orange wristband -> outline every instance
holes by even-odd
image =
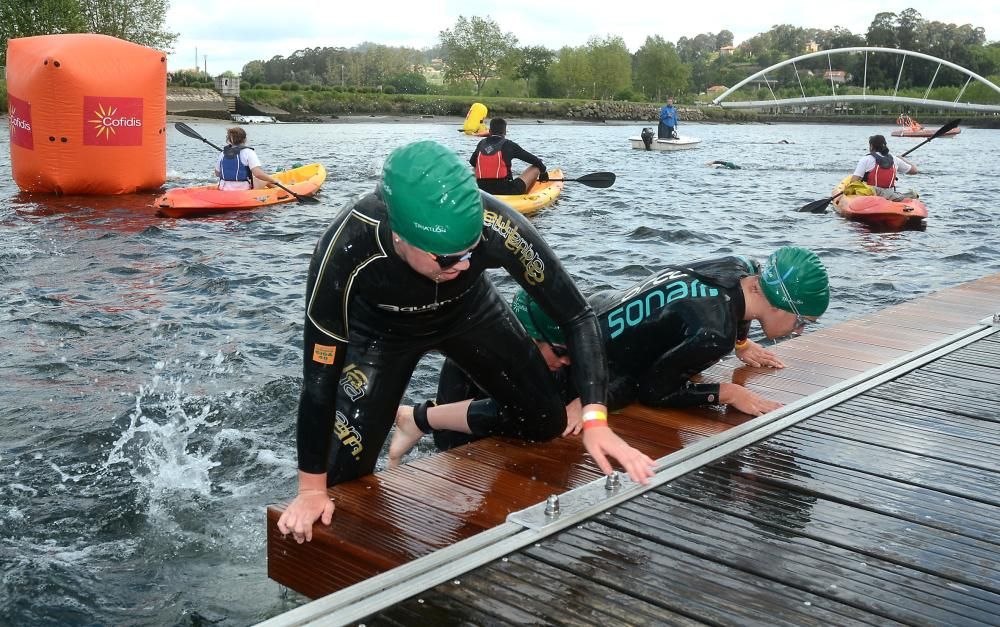
[[[582,418],[583,428],[584,429],[599,427],[607,427],[607,415],[605,412],[598,410],[592,410],[583,414]]]
[[[750,341],[749,338],[745,338],[742,340],[737,340],[735,344],[735,350],[740,350],[744,349],[748,346]]]

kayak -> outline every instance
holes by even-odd
[[[848,193],[835,198],[833,202],[837,212],[847,218],[888,229],[899,229],[905,226],[914,226],[926,218],[928,214],[926,206],[918,199],[907,199],[899,201],[893,201],[880,196]],[[852,183],[848,191],[872,191],[870,187],[862,183]],[[840,193],[850,182],[850,176],[839,183],[833,190],[833,195]]]
[[[917,129],[907,128],[902,129],[898,129],[891,132],[891,136],[902,137],[913,137],[922,138],[931,137],[937,132],[938,128],[921,128]],[[960,133],[961,129],[957,127],[940,135],[940,137],[952,137]]]
[[[563,181],[552,181],[540,182],[534,184],[527,194],[519,195],[497,195],[496,198],[502,201],[521,213],[527,215],[533,214],[541,209],[554,203],[560,194],[564,185]],[[559,168],[548,171],[550,179],[564,179],[563,171]]]
[[[702,140],[697,138],[685,136],[681,136],[674,139],[658,139],[654,138],[651,143],[650,150],[655,151],[674,151],[695,148]],[[645,144],[640,136],[635,137],[630,137],[629,140],[633,149],[646,150]]]
[[[279,187],[258,188],[247,190],[225,191],[219,190],[216,185],[170,189],[154,201],[154,205],[164,215],[175,218],[199,216],[236,210],[253,209],[259,207],[295,201],[295,197]],[[302,196],[310,196],[316,193],[325,181],[326,173],[324,166],[318,163],[314,163],[275,173],[273,176],[290,190]]]

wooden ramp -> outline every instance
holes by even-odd
[[[469,600],[493,590],[482,603],[517,607],[530,601],[517,595],[508,600],[494,598],[502,582],[549,580],[547,589],[557,600],[536,602],[571,616],[582,593],[630,597],[622,586],[662,598],[664,582],[630,580],[610,590],[600,577],[585,578],[578,591],[561,582],[563,561],[574,561],[583,574],[610,567],[614,577],[625,577],[636,560],[653,560],[690,575],[684,584],[720,596],[723,608],[747,604],[767,615],[767,607],[753,600],[763,590],[783,589],[770,574],[752,584],[741,585],[742,570],[759,561],[765,571],[777,551],[752,533],[770,523],[769,534],[784,538],[798,521],[844,506],[836,490],[867,483],[871,491],[863,511],[871,518],[916,502],[907,487],[913,484],[933,491],[941,487],[902,476],[915,469],[868,473],[902,439],[915,456],[932,442],[967,442],[974,433],[985,442],[997,442],[996,423],[950,425],[942,416],[961,403],[980,404],[997,420],[1000,410],[997,388],[996,376],[996,338],[968,350],[983,356],[981,363],[958,356],[942,358],[837,409],[833,409],[755,449],[746,449],[680,481],[669,482],[612,512],[626,521],[609,526],[601,516],[563,533],[574,535],[564,557],[538,557],[548,550],[544,545],[511,556],[478,592],[459,585],[458,608],[476,606]],[[492,438],[332,488],[337,507],[332,527],[316,526],[313,542],[299,545],[275,530],[282,506],[268,507],[268,573],[277,581],[314,599],[462,541],[494,548],[497,557],[512,551],[502,543],[520,527],[507,521],[508,514],[531,507],[569,489],[594,484],[601,474],[585,455],[578,437],[536,444]],[[843,383],[884,364],[908,360],[911,353],[943,341],[1000,310],[1000,275],[995,275],[781,343],[774,349],[789,366],[781,371],[741,367],[733,359],[706,372],[708,378],[740,382],[762,394],[790,403],[789,412]],[[612,418],[616,432],[654,458],[712,447],[713,436],[750,420],[746,415],[708,410],[660,411],[634,406]],[[949,488],[943,492],[977,513],[980,528],[974,549],[996,540],[997,503],[983,500],[983,493],[997,493],[995,482],[989,489]],[[879,556],[879,568],[893,571],[897,540],[875,533],[877,526],[861,527],[864,555]],[[676,606],[669,612],[641,595],[633,622],[691,622],[691,608]],[[829,436],[856,443],[855,466],[820,468]],[[853,511],[837,512],[811,542],[839,536],[849,551]],[[719,534],[726,542],[703,549],[727,554],[722,566],[703,563],[708,554],[680,555],[702,534]],[[975,584],[996,594],[996,564],[978,563],[976,572],[955,580],[959,586]],[[997,460],[995,446],[962,452],[976,457],[976,473]],[[802,495],[787,503],[775,496],[785,483],[802,484]],[[844,622],[840,614],[813,614],[807,608],[803,622]],[[798,598],[799,610],[810,607],[812,596],[788,587],[787,601]],[[940,558],[963,543],[925,549],[924,559]],[[724,609],[693,621],[728,622]],[[609,549],[593,544],[599,536],[620,540]],[[953,569],[976,553],[949,555]],[[757,483],[747,479],[767,470],[777,478]],[[540,569],[534,576],[521,570],[526,560]],[[839,567],[812,563],[817,574]],[[749,432],[765,416],[734,430]],[[803,461],[793,453],[806,448],[814,452]],[[657,537],[678,536],[663,549]],[[796,549],[805,560],[809,553],[807,541]],[[519,622],[518,614],[500,614],[498,619]],[[949,504],[939,503],[936,512],[944,517]],[[905,399],[908,411],[898,412],[898,399]],[[448,611],[450,601],[442,601],[437,610]],[[703,492],[709,502],[693,504]],[[669,580],[672,571],[655,571]],[[924,568],[917,558],[909,568]],[[414,612],[415,599],[403,613]],[[530,585],[513,586],[523,593]]]

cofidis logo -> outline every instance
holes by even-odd
[[[8,95],[8,106],[10,133],[10,140],[12,144],[31,150],[33,150],[33,137],[31,119],[30,103],[11,95]]]
[[[136,146],[142,144],[142,126],[143,98],[84,96],[84,122],[83,145],[116,146]]]

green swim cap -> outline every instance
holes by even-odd
[[[794,313],[793,306],[798,313],[805,316],[821,316],[826,310],[829,303],[829,281],[827,271],[818,257],[807,249],[795,247],[782,247],[770,255],[763,267],[759,279],[759,283],[766,298],[773,306]],[[786,292],[792,303],[786,297]]]
[[[527,332],[532,338],[552,344],[566,345],[565,337],[561,329],[522,288],[514,297],[511,303],[512,310]]]
[[[483,208],[479,189],[468,163],[463,163],[454,152],[433,141],[426,140],[409,144],[393,151],[385,161],[382,178],[382,196],[388,209],[390,228],[408,243],[425,251],[436,254],[451,254],[467,249],[477,242],[483,228]]]

